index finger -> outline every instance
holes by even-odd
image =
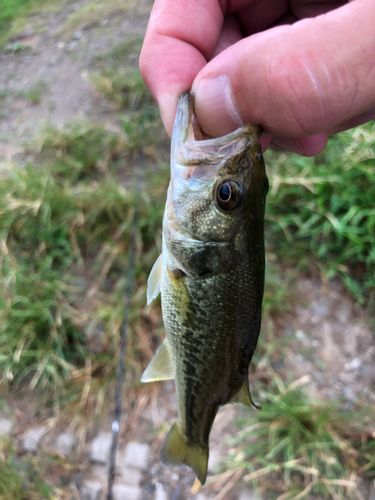
[[[158,103],[166,131],[171,134],[178,96],[186,90],[190,90],[195,77],[207,62],[215,48],[219,38],[224,19],[224,13],[226,9],[226,0],[211,0],[156,0],[150,18],[140,58],[140,70],[143,78],[149,90]]]

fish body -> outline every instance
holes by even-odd
[[[222,138],[203,140],[194,115],[192,95],[188,92],[181,95],[172,137],[171,156],[171,177],[163,223],[162,254],[155,265],[149,278],[148,299],[152,300],[161,289],[163,319],[166,331],[166,338],[142,377],[142,381],[149,381],[175,378],[178,398],[178,419],[165,439],[161,454],[163,461],[173,464],[184,463],[192,467],[201,482],[205,482],[207,471],[209,434],[219,407],[230,402],[240,402],[253,407],[248,384],[248,368],[259,337],[265,270],[264,231],[264,213],[268,182],[260,146],[257,141],[261,133],[259,126],[248,125]]]

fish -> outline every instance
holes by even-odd
[[[265,268],[264,225],[265,205],[268,183],[261,147],[257,141],[263,132],[258,125],[246,125],[226,136],[212,139],[204,137],[194,112],[194,99],[191,92],[185,92],[179,97],[171,144],[171,175],[163,220],[162,252],[153,267],[148,280],[147,298],[148,304],[161,293],[162,316],[166,332],[166,337],[143,374],[141,381],[146,382],[175,379],[178,402],[178,417],[165,439],[161,452],[161,460],[168,464],[185,464],[191,467],[202,484],[206,481],[209,452],[209,436],[216,415],[220,407],[228,403],[238,402],[250,407],[259,408],[253,401],[249,389],[248,370],[258,339],[261,323]]]

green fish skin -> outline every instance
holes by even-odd
[[[262,132],[257,125],[247,125],[222,138],[203,140],[194,112],[193,97],[189,91],[180,96],[172,138],[171,155],[171,177],[163,223],[163,237],[162,254],[151,272],[148,284],[148,299],[149,303],[161,290],[163,319],[166,331],[166,338],[143,375],[143,382],[175,378],[178,401],[178,419],[166,437],[161,453],[162,460],[169,464],[186,464],[192,468],[203,485],[206,481],[210,431],[219,407],[230,402],[240,402],[248,406],[256,406],[251,399],[248,382],[248,368],[256,346],[260,330],[265,268],[264,231],[264,213],[268,183],[261,148],[257,141]]]

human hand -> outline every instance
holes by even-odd
[[[265,131],[260,141],[264,149],[271,145],[307,156],[313,156],[324,150],[329,135],[375,119],[375,0],[332,1],[312,0],[156,0],[150,19],[140,59],[141,72],[145,82],[158,104],[166,130],[171,134],[178,98],[183,91],[191,89],[195,96],[195,109],[200,125],[210,136],[224,135],[247,123],[259,123]]]

